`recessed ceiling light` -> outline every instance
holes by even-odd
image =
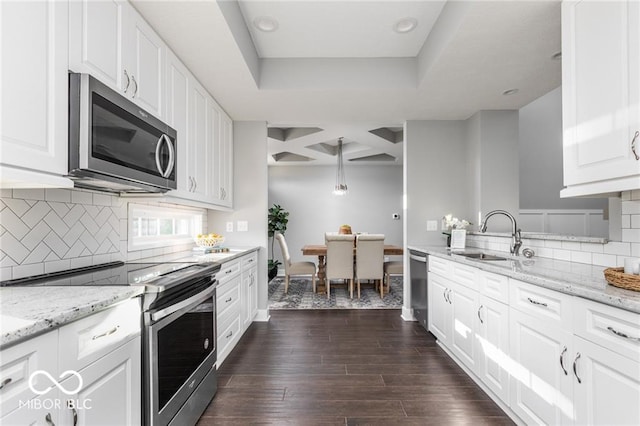
[[[515,88],[511,89],[509,89],[504,91],[502,94],[506,96],[512,95],[518,93],[519,89]]]
[[[272,32],[277,30],[279,25],[277,20],[271,17],[265,16],[256,17],[253,21],[253,25],[259,30],[265,32]]]
[[[552,61],[553,60],[558,60],[562,59],[562,52],[560,51],[555,53],[551,56]]]
[[[403,18],[399,20],[394,24],[393,28],[395,32],[402,34],[410,32],[416,28],[419,22],[414,18],[408,17],[407,18]]]

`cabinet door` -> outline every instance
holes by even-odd
[[[123,50],[125,23],[128,6],[125,0],[75,0],[70,2],[69,7],[69,70],[80,73],[89,73],[105,84],[118,91],[128,92],[130,88],[131,69],[125,70],[123,62],[124,55]]]
[[[4,165],[23,167],[60,176],[68,172],[68,116],[68,2],[50,0],[37,2],[27,1],[0,1],[1,60],[2,66],[0,85],[2,91],[0,117],[0,162]]]
[[[243,315],[242,313],[243,321],[243,329],[246,330],[251,324],[257,312],[257,267],[253,266],[247,270],[243,270]]]
[[[221,199],[223,206],[232,207],[233,197],[233,125],[231,119],[223,113],[221,114],[220,133],[220,148],[219,155],[220,185]]]
[[[509,373],[509,309],[508,305],[496,301],[481,294],[479,299],[477,336],[477,366],[476,373],[485,384],[503,401],[508,401]]]
[[[180,196],[188,196],[194,184],[192,178],[189,173],[189,155],[192,150],[190,140],[191,136],[189,126],[190,110],[189,106],[190,98],[190,86],[191,75],[187,69],[177,57],[171,52],[167,50],[167,82],[166,93],[167,97],[166,116],[167,123],[177,131],[177,155],[178,161],[177,166],[177,190],[171,193]]]
[[[555,425],[571,423],[570,419],[573,415],[572,385],[569,373],[571,365],[569,351],[572,338],[571,334],[556,325],[551,325],[542,318],[520,312],[510,308],[509,314],[511,370],[510,385],[510,408],[527,424],[544,424]]]
[[[258,273],[257,266],[252,268],[251,273],[251,280],[249,284],[249,292],[250,304],[249,302],[250,310],[250,321],[248,325],[250,325],[253,321],[257,314],[258,310]]]
[[[449,346],[451,337],[451,305],[449,301],[449,282],[443,278],[435,274],[429,273],[428,278],[428,328],[431,333],[446,346]]]
[[[631,144],[635,132],[639,130],[638,105],[640,90],[637,77],[639,73],[638,62],[640,55],[638,26],[640,22],[637,2],[617,1],[613,2],[571,1],[562,3],[563,103],[564,142],[564,183],[568,186],[636,175],[640,172],[640,163],[633,154]],[[640,155],[640,137],[635,151]]]
[[[76,404],[64,408],[61,414],[61,424],[100,425],[136,425],[141,423],[142,419],[141,407],[142,403],[141,389],[142,385],[141,356],[141,338],[137,337],[80,371],[83,383],[82,387],[77,394],[69,397]],[[62,382],[77,380],[74,376]],[[75,382],[68,385],[72,390]],[[77,416],[77,422],[73,419]]]
[[[457,283],[452,283],[452,290],[450,294],[452,314],[452,325],[450,346],[454,354],[469,368],[475,372],[477,359],[476,353],[476,337],[475,333],[478,321],[477,312],[479,304],[477,292]]]
[[[575,373],[571,372],[574,381],[575,415],[575,423],[583,425],[640,425],[640,360],[635,361],[622,356],[610,350],[576,336],[574,342]]]
[[[163,103],[164,89],[164,82],[165,46],[162,40],[136,11],[129,4],[127,16],[129,23],[125,26],[129,32],[126,39],[128,50],[124,52],[125,68],[131,70],[131,80],[132,88],[127,94],[139,105],[147,111],[155,115],[159,118],[164,118],[164,107]]]
[[[197,82],[193,81],[190,92],[191,96],[190,103],[191,107],[189,115],[189,120],[191,124],[191,132],[187,148],[188,166],[187,174],[191,177],[193,183],[191,191],[193,199],[206,200],[208,185],[206,167],[208,162],[210,149],[209,135],[208,110],[207,105],[208,93]]]
[[[24,402],[21,407],[7,414],[0,418],[0,424],[8,426],[18,425],[41,426],[53,426],[59,423],[60,410],[54,404],[59,401],[60,392],[55,388],[41,396]]]

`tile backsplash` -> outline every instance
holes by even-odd
[[[622,241],[610,241],[604,244],[569,241],[544,240],[523,238],[522,248],[531,247],[539,257],[550,258],[607,267],[623,266],[625,259],[631,257],[640,257],[640,190],[635,191],[627,191],[622,193]],[[508,252],[510,247],[511,237],[504,237],[469,235],[467,239],[467,246],[492,250]]]
[[[148,257],[166,255],[192,249],[193,244],[176,245],[168,247],[127,252],[127,199],[108,194],[76,189],[2,189],[0,193],[0,280],[14,279],[28,276],[115,261],[135,260]]]

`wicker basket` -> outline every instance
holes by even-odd
[[[623,272],[625,268],[619,267],[617,268],[608,268],[604,270],[605,278],[609,284],[621,288],[636,291],[640,291],[640,276],[638,275],[626,274]]]
[[[197,237],[195,238],[195,242],[197,246],[202,247],[218,247],[225,242],[225,238],[221,236],[216,238],[212,237],[204,236],[199,238]]]

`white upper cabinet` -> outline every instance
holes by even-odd
[[[164,66],[166,47],[161,39],[128,2],[120,0],[79,0],[70,2],[69,11],[69,70],[76,72],[88,73],[128,97],[141,107],[160,118],[164,118],[163,90],[164,86]]]
[[[68,62],[68,3],[51,0],[35,2],[0,2],[1,59],[2,67],[0,86],[2,91],[0,121],[0,182],[2,187],[72,186],[72,181],[60,177],[68,172],[68,126],[67,122]]]
[[[560,192],[562,197],[604,194],[640,188],[640,44],[640,3],[633,1],[596,2],[595,1],[565,1],[562,5],[563,107],[564,183],[566,188]]]

